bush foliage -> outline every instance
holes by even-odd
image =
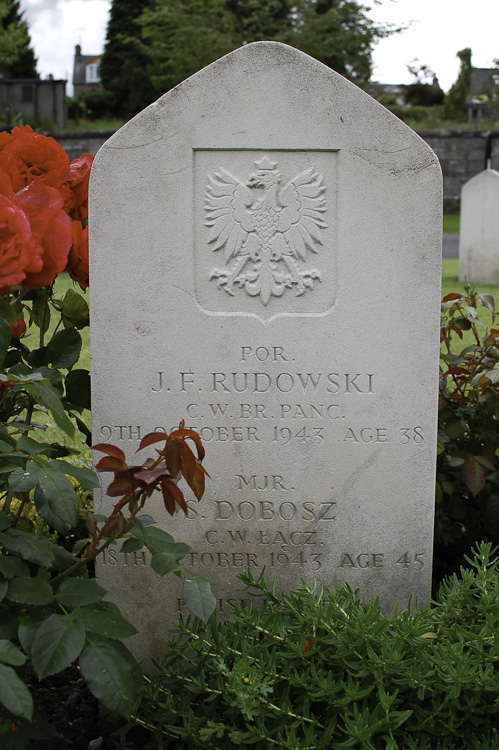
[[[436,496],[435,551],[434,569],[436,579],[458,570],[464,556],[476,542],[483,540],[499,543],[499,330],[493,296],[486,294],[478,294],[467,284],[465,294],[451,293],[443,299],[441,338],[442,339]],[[483,311],[482,318],[490,320],[488,327],[479,317],[478,309]]]
[[[414,615],[407,611],[387,617],[381,614],[378,602],[361,603],[347,584],[337,592],[303,584],[300,589],[279,598],[261,577],[255,581],[248,572],[240,576],[256,600],[234,608],[233,621],[220,624],[191,619],[181,620],[165,658],[154,663],[160,672],[148,681],[134,715],[135,723],[142,728],[141,748],[204,748],[227,750],[249,745],[256,750],[339,750],[344,748],[420,750],[462,748],[481,750],[499,747],[497,713],[499,706],[499,581],[497,560],[493,562],[490,543],[479,547],[468,568],[442,585],[437,601]],[[130,726],[122,732],[122,747],[132,747],[126,739]]]

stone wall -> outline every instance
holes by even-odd
[[[425,130],[418,133],[427,142],[437,155],[440,161],[443,173],[444,183],[444,211],[448,213],[459,213],[461,189],[464,183],[483,170],[485,166],[486,131],[453,131],[441,130],[435,131]],[[499,170],[499,131],[493,131],[492,136],[492,168]]]
[[[442,167],[444,182],[444,211],[448,213],[458,213],[460,205],[460,195],[463,184],[472,177],[484,169],[486,133],[482,131],[472,131],[426,130],[418,132],[420,136],[428,143],[438,156]],[[113,131],[107,131],[103,131],[46,133],[59,141],[72,159],[85,152],[94,154],[113,133]],[[499,169],[499,131],[494,131],[492,141],[492,168]]]

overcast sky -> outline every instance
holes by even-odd
[[[472,47],[474,67],[492,67],[494,58],[499,58],[499,40],[497,32],[499,21],[499,0],[475,0],[471,3],[458,0],[385,0],[377,5],[371,0],[366,0],[366,6],[372,6],[369,15],[377,22],[388,22],[398,25],[411,23],[407,31],[381,41],[375,48],[373,79],[387,83],[408,83],[413,80],[405,65],[416,59],[434,69],[444,90],[448,90],[456,78],[459,66],[456,52],[465,47]],[[57,78],[66,78],[71,83],[75,44],[81,44],[83,54],[100,54],[104,45],[110,0],[20,0],[28,23],[40,75],[44,77],[51,73]],[[68,85],[68,94],[72,95],[72,87]]]

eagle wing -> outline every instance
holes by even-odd
[[[321,229],[329,227],[322,217],[326,209],[325,190],[322,174],[317,173],[314,168],[308,168],[291,179],[281,190],[279,196],[279,201],[283,207],[279,214],[279,231],[283,233],[287,246],[294,257],[300,260],[306,260],[307,250],[316,253],[318,249],[318,245],[322,245]]]
[[[204,225],[210,228],[208,240],[214,251],[223,249],[225,264],[233,257],[240,254],[249,233],[253,231],[253,215],[249,209],[254,199],[250,189],[240,180],[225,169],[221,168],[213,176],[209,176],[204,198],[205,218]]]

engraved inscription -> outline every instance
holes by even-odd
[[[224,267],[211,269],[210,280],[215,280],[219,289],[233,297],[238,289],[259,300],[266,307],[272,297],[282,297],[288,288],[297,298],[314,289],[314,281],[321,281],[321,273],[317,268],[305,267],[308,252],[317,253],[323,244],[321,230],[328,227],[323,215],[326,210],[325,188],[322,175],[312,166],[297,174],[282,186],[283,178],[277,162],[265,155],[254,162],[256,169],[250,173],[246,180],[242,180],[222,167],[208,178],[205,195],[205,226],[209,227],[208,241],[213,251],[223,251]]]

